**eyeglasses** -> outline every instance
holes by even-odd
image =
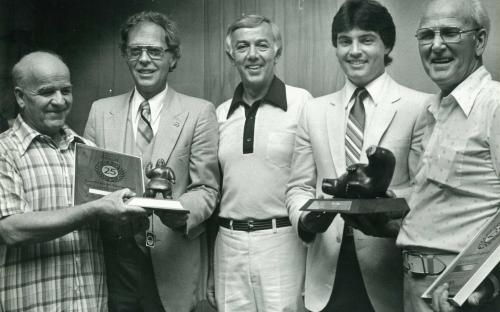
[[[126,48],[126,54],[129,60],[136,60],[140,58],[144,50],[147,54],[152,60],[161,60],[166,52],[170,50],[168,49],[164,49],[163,47],[151,46],[130,46]]]
[[[476,28],[468,30],[462,30],[458,27],[437,27],[435,28],[422,28],[417,30],[415,35],[420,45],[428,45],[433,43],[435,36],[439,34],[444,43],[457,43],[461,41],[461,34],[480,30],[482,28]]]

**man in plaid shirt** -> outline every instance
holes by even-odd
[[[115,192],[98,200],[77,206],[73,205],[72,192],[75,143],[89,143],[66,126],[65,119],[72,106],[72,94],[69,70],[58,55],[46,52],[34,52],[23,57],[13,68],[14,92],[21,111],[12,128],[0,135],[0,311],[107,311],[105,278],[101,242],[97,229],[98,220],[124,222],[134,218],[146,218],[146,211],[142,208],[124,205],[123,199],[132,196],[132,192],[126,189]]]

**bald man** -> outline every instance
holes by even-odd
[[[123,200],[134,194],[126,189],[117,191],[98,200],[77,206],[73,205],[72,195],[75,143],[93,144],[72,131],[64,122],[72,106],[72,89],[69,70],[58,55],[46,52],[34,52],[23,57],[13,68],[14,92],[21,112],[10,129],[0,135],[0,311],[107,311],[102,245],[97,230],[98,221],[125,222],[135,218],[146,218],[146,211],[142,208],[124,205]]]

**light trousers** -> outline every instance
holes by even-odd
[[[250,312],[265,312],[304,311],[303,294],[306,253],[306,249],[291,226],[250,232],[231,230],[220,226],[215,245],[214,274],[215,296],[219,312],[241,311]]]

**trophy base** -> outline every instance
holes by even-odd
[[[164,199],[158,199],[142,197],[134,197],[124,202],[128,205],[138,206],[140,207],[158,210],[162,210],[184,214],[188,214],[190,211],[184,208],[179,201]]]
[[[346,214],[365,214],[388,213],[399,213],[403,214],[409,211],[409,208],[405,199],[403,198],[386,198],[364,199],[353,199],[333,198],[329,199],[309,199],[304,206],[299,209],[305,211],[328,212]]]

